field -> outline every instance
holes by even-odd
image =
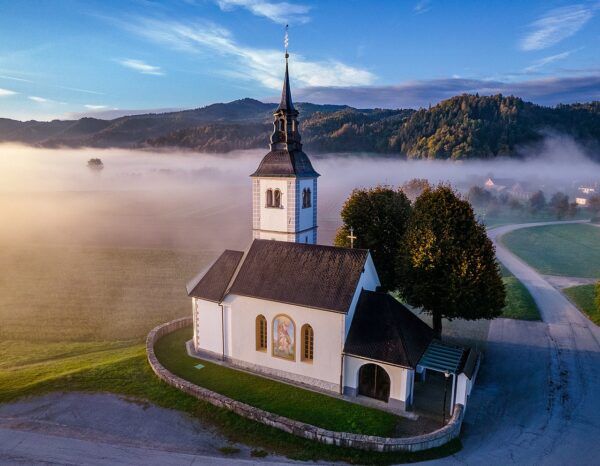
[[[595,324],[600,325],[600,311],[596,304],[596,290],[595,285],[591,284],[592,285],[584,285],[567,288],[562,291],[576,304],[578,308],[588,316]]]
[[[540,314],[536,304],[528,290],[525,287],[509,270],[502,266],[502,274],[507,296],[506,295],[507,304],[503,311],[502,317],[523,320],[541,320]]]
[[[566,224],[564,225],[551,225],[518,230],[509,233],[502,237],[501,241],[512,251],[543,274],[577,277],[596,278],[600,277],[600,228],[585,224]]]

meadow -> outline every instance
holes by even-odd
[[[575,277],[600,278],[600,228],[587,224],[565,224],[563,225],[550,225],[513,231],[503,236],[501,241],[512,251],[543,274]]]

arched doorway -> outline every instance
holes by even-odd
[[[388,374],[381,366],[374,364],[365,364],[359,368],[359,387],[358,392],[359,394],[383,401],[388,402],[390,391],[390,379]]]

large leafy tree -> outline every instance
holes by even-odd
[[[459,318],[470,320],[491,319],[499,316],[505,304],[505,291],[493,244],[486,234],[485,227],[476,221],[472,208],[468,201],[462,199],[448,186],[441,185],[433,189],[427,189],[415,201],[397,258],[397,287],[403,297],[410,305],[421,308],[432,316],[434,332],[441,338],[442,318],[452,319]]]
[[[351,227],[355,236],[354,247],[359,248],[370,249],[383,289],[388,290],[393,289],[395,282],[395,260],[400,243],[405,230],[411,208],[410,203],[404,192],[384,186],[380,186],[370,189],[355,189],[346,201],[342,209],[341,214],[343,225],[338,229],[335,240],[335,246],[350,247],[351,243],[349,238]]]

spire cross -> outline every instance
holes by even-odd
[[[289,56],[288,52],[289,40],[288,29],[288,25],[286,25],[285,28],[284,45],[285,49],[285,53],[286,61]]]
[[[354,232],[353,227],[350,227],[350,235],[346,237],[349,239],[350,239],[351,245],[350,247],[353,248],[354,246],[354,240],[358,238],[355,235],[354,237]]]

